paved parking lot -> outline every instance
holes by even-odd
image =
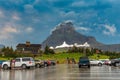
[[[59,65],[53,66],[42,68],[33,69],[27,70],[1,70],[0,73],[0,80],[120,80],[120,67],[116,67],[106,66],[105,65],[101,67],[97,66],[93,66],[90,68],[86,68],[88,67],[80,68],[79,70],[78,65],[73,65],[61,64]]]

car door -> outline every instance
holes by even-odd
[[[90,64],[94,64],[94,60],[90,60]]]
[[[15,67],[20,67],[21,65],[21,60],[22,59],[18,58],[16,59],[15,60]]]
[[[93,63],[97,65],[99,62],[98,60],[94,60],[96,61]]]
[[[94,65],[97,64],[97,60],[91,60],[90,63]]]

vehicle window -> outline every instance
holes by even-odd
[[[80,59],[80,61],[90,61],[87,59]]]
[[[15,59],[15,62],[20,62],[20,59]]]
[[[34,59],[32,58],[29,59],[32,61],[34,61]]]
[[[30,61],[30,58],[23,58],[22,61]]]
[[[39,62],[39,60],[34,60],[37,62]]]

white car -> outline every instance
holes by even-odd
[[[104,64],[105,64],[106,61],[111,61],[108,59],[98,59],[103,62],[101,63]]]
[[[91,60],[90,61],[90,65],[95,65],[102,66],[102,64],[103,66],[102,61],[93,59]]]
[[[7,61],[2,63],[2,68],[4,69],[8,69],[13,67],[14,68],[19,67],[23,69],[33,67],[35,66],[35,63],[32,57],[19,57],[21,58],[16,58],[12,61]]]

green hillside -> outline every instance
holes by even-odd
[[[44,54],[43,56],[39,57],[37,57],[37,59],[48,60],[55,60],[60,62],[58,63],[66,63],[67,59],[67,58],[71,58],[69,59],[74,58],[77,63],[79,59],[79,57],[84,56],[84,54],[82,53],[58,53],[56,54],[50,54],[46,55]],[[88,57],[91,59],[109,59],[109,56],[103,55],[94,54],[94,55]]]

